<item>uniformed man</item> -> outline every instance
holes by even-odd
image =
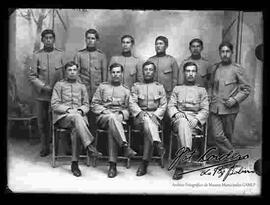
[[[195,62],[198,67],[198,72],[196,76],[196,84],[197,84],[202,87],[206,88],[207,91],[210,78],[209,70],[210,68],[210,64],[206,58],[200,55],[203,49],[203,42],[201,39],[195,38],[191,40],[189,44],[189,49],[191,53],[191,56],[190,56],[183,60],[183,61],[180,65],[180,70],[178,78],[178,84],[184,84],[184,76],[183,65],[187,62]]]
[[[177,132],[178,148],[182,148],[189,149],[191,152],[192,146],[192,135],[195,135],[202,131],[202,127],[205,123],[208,117],[209,109],[209,105],[207,92],[205,88],[197,86],[195,83],[196,76],[198,69],[197,65],[193,62],[188,62],[183,65],[185,78],[184,85],[176,86],[173,91],[170,100],[168,104],[168,112],[173,126],[173,130],[176,134]],[[183,168],[187,163],[183,161],[179,161],[179,162],[176,166],[175,172],[172,179],[178,180],[182,178]]]
[[[156,71],[156,67],[154,63],[148,61],[143,64],[143,72],[144,82],[140,83],[140,82],[134,84],[131,91],[131,96],[129,101],[129,105],[130,111],[134,119],[134,125],[135,129],[140,129],[144,136],[144,146],[143,159],[137,171],[137,176],[142,176],[147,173],[147,169],[148,163],[151,159],[153,150],[153,145],[157,146],[159,154],[163,157],[165,153],[165,150],[163,146],[163,143],[160,138],[158,130],[161,122],[165,113],[167,106],[167,102],[166,93],[163,85],[159,83],[154,81],[154,75]]]
[[[155,45],[156,55],[149,58],[148,61],[149,61],[153,62],[156,66],[157,70],[154,81],[155,80],[164,85],[167,96],[168,97],[169,97],[173,89],[177,84],[177,80],[179,69],[178,65],[174,57],[171,56],[166,54],[166,50],[168,47],[168,40],[166,37],[162,36],[158,36],[155,40]]]
[[[72,61],[65,64],[66,78],[56,83],[53,90],[51,101],[51,105],[53,112],[53,123],[61,127],[66,128],[72,128],[71,136],[72,154],[72,159],[71,170],[74,176],[81,177],[81,172],[78,166],[78,161],[80,153],[78,148],[79,142],[79,138],[88,152],[90,152],[94,156],[101,156],[103,153],[98,152],[92,144],[94,137],[90,132],[87,126],[88,122],[86,115],[89,110],[89,99],[87,91],[85,85],[79,82],[77,78],[78,68],[75,62]]]
[[[82,82],[86,85],[88,93],[90,100],[91,100],[94,93],[101,82],[105,82],[107,79],[107,60],[105,55],[101,50],[97,49],[97,43],[99,40],[99,36],[98,32],[94,29],[90,29],[85,32],[85,36],[86,48],[83,49],[78,51],[74,59],[74,61],[78,64],[79,68],[79,75]]]
[[[219,46],[219,53],[221,61],[213,66],[211,72],[211,78],[209,94],[211,95],[210,112],[210,121],[212,125],[213,136],[215,137],[215,142],[220,154],[225,154],[230,152],[235,151],[231,142],[232,135],[233,135],[235,119],[239,110],[239,104],[247,98],[249,94],[251,89],[243,67],[236,63],[232,62],[233,46],[230,42],[222,42]]]
[[[116,167],[118,146],[123,147],[125,156],[130,157],[134,156],[137,153],[131,149],[128,144],[124,131],[124,125],[129,118],[129,114],[128,105],[130,94],[129,88],[122,84],[123,66],[119,64],[115,63],[109,67],[110,73],[110,82],[105,82],[100,85],[97,89],[93,97],[91,104],[91,108],[93,112],[97,115],[97,126],[108,131],[109,158],[110,168],[109,166],[108,177],[112,178],[116,176],[117,172]]]
[[[63,58],[63,51],[60,50],[54,47],[55,39],[55,34],[53,30],[47,29],[41,33],[41,40],[44,45],[42,49],[34,53],[32,62],[30,67],[29,78],[30,81],[37,90],[37,105],[38,125],[40,133],[41,145],[41,149],[40,156],[43,157],[47,156],[49,153],[49,125],[50,120],[48,112],[49,110],[49,105],[54,84],[59,80],[63,78],[64,71],[63,70],[64,61]]]
[[[142,64],[139,58],[135,56],[132,52],[133,47],[135,43],[135,41],[133,37],[129,35],[125,35],[121,37],[122,54],[119,56],[113,56],[110,61],[109,65],[111,65],[114,63],[118,63],[124,66],[124,70],[122,82],[122,83],[129,87],[131,90],[132,85],[136,82],[142,82],[142,71],[141,66]]]

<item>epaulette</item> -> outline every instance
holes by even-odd
[[[140,85],[142,85],[142,82],[135,82],[133,85],[135,86]]]
[[[57,48],[53,48],[58,51],[63,52],[63,50]]]
[[[110,84],[110,83],[106,81],[107,82],[102,82],[99,84],[104,84],[105,85]]]
[[[127,85],[123,84],[122,85],[123,87],[129,90],[129,87]]]
[[[243,67],[239,64],[234,62],[232,64],[237,67],[241,68]]]
[[[191,59],[191,56],[190,56],[186,58],[185,57],[184,61],[187,61]]]
[[[157,81],[153,82],[157,85],[163,85]]]
[[[82,49],[77,51],[80,52],[85,51],[87,49],[85,48]]]
[[[36,54],[41,52],[45,49],[42,48],[42,49],[35,51]]]
[[[103,54],[104,52],[102,50],[98,49],[96,49],[97,51]]]
[[[67,80],[65,78],[60,80],[59,81],[59,82],[63,82]]]

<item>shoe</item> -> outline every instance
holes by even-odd
[[[102,156],[102,153],[98,151],[97,150],[94,146],[90,144],[90,145],[87,146],[87,150],[91,153],[89,154],[95,157],[99,157]]]
[[[74,176],[78,177],[81,176],[81,172],[78,166],[78,162],[72,162],[71,169],[72,172]]]
[[[46,150],[41,150],[40,155],[40,157],[44,157],[49,155],[49,153],[50,155],[49,150],[48,150],[44,149]]]
[[[131,158],[135,156],[137,154],[134,150],[127,146],[124,146],[124,156],[127,157]]]
[[[109,178],[113,178],[117,175],[116,164],[117,163],[110,163],[109,171],[108,172],[108,176]]]
[[[143,162],[142,162],[139,167],[136,173],[136,176],[142,176],[146,174],[147,172],[147,163]]]
[[[176,168],[173,176],[173,180],[179,180],[183,178],[183,174],[182,176],[183,172],[183,168]]]

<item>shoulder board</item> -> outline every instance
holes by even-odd
[[[184,61],[187,61],[191,59],[191,56],[190,56],[186,58],[185,57]]]
[[[86,48],[82,48],[84,49],[78,50],[78,52],[82,52],[86,50]]]
[[[66,80],[65,79],[61,79],[61,80],[58,81],[60,82],[65,82]]]
[[[104,85],[110,84],[110,83],[106,81],[107,82],[102,82],[99,84]]]
[[[33,53],[37,53],[36,54],[41,52],[45,49],[42,48],[42,49],[36,51]]]
[[[201,57],[202,60],[207,61],[209,60],[204,57]]]
[[[142,82],[135,82],[133,85],[135,86],[142,85]]]
[[[157,85],[164,85],[156,81],[154,83]]]
[[[137,59],[138,57],[134,55],[131,56]]]
[[[97,50],[98,52],[103,54],[104,52],[102,50],[98,49]]]
[[[129,90],[129,87],[127,85],[123,84],[122,85],[123,87]]]
[[[233,65],[237,67],[242,68],[242,66],[240,64],[233,62]]]
[[[151,61],[151,58],[156,58],[156,55],[154,55],[149,58],[147,59]]]
[[[58,51],[63,52],[63,50],[57,48],[53,48]]]

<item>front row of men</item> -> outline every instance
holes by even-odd
[[[119,64],[115,63],[110,66],[110,82],[101,83],[94,94],[90,107],[87,91],[85,85],[81,83],[78,77],[78,68],[75,62],[68,62],[65,66],[66,78],[58,82],[54,85],[51,101],[51,105],[54,112],[53,123],[59,126],[72,128],[71,136],[72,148],[72,160],[71,171],[76,176],[81,176],[81,172],[78,166],[78,161],[79,151],[77,148],[79,139],[90,154],[97,157],[103,155],[92,145],[94,138],[88,128],[88,121],[86,115],[90,108],[97,116],[96,121],[99,128],[108,130],[109,158],[110,167],[107,176],[111,178],[117,176],[117,171],[116,167],[118,146],[123,147],[125,156],[132,157],[138,153],[131,149],[125,136],[124,127],[128,122],[130,115],[135,129],[140,129],[144,136],[144,148],[142,161],[137,171],[137,176],[141,176],[147,174],[147,166],[152,157],[153,145],[157,148],[159,155],[163,157],[165,153],[162,139],[160,139],[159,131],[162,120],[167,110],[173,126],[173,131],[178,135],[178,147],[186,147],[191,149],[192,145],[192,134],[200,130],[207,119],[209,108],[209,104],[206,89],[195,85],[195,80],[198,67],[194,62],[189,62],[184,65],[185,80],[185,84],[181,86],[176,86],[173,91],[169,102],[167,102],[166,93],[163,85],[154,81],[154,76],[157,68],[153,62],[148,61],[143,64],[143,73],[144,81],[141,83],[135,83],[131,91],[120,82],[122,82],[123,66]],[[182,179],[183,167],[181,163],[177,164],[173,179]]]

